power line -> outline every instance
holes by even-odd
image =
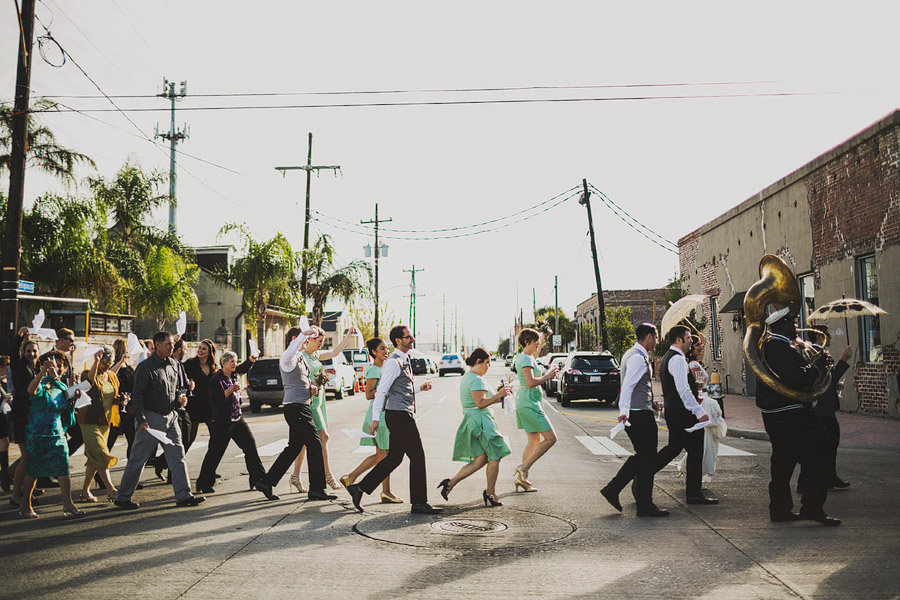
[[[589,184],[592,190],[598,194],[601,198],[614,213],[616,209],[622,213],[634,223],[654,236],[663,242],[677,249],[677,244],[659,234],[641,222],[626,211],[612,200],[604,193],[591,184]]]

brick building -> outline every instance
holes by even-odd
[[[634,327],[644,322],[657,323],[661,320],[667,306],[665,298],[665,289],[639,289],[635,290],[603,290],[605,308],[624,306],[631,307],[631,320]],[[594,325],[595,331],[599,332],[599,309],[596,292],[588,299],[578,304],[576,308],[574,317],[579,331],[583,324],[589,323]]]
[[[755,377],[745,367],[741,345],[744,329],[742,303],[744,291],[758,279],[758,263],[763,254],[776,254],[785,260],[797,276],[803,299],[801,322],[814,309],[840,297],[857,298],[873,302],[888,312],[886,316],[829,321],[833,354],[838,356],[848,342],[856,349],[844,382],[841,409],[897,418],[900,363],[900,179],[900,111],[896,111],[679,240],[681,273],[690,292],[709,294],[704,310],[710,319],[707,365],[719,371],[730,392],[755,394]]]

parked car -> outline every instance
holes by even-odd
[[[556,359],[561,358],[566,358],[568,355],[568,353],[549,353],[537,359],[538,364],[546,371]]]
[[[426,357],[416,357],[410,359],[410,364],[414,375],[426,374],[429,372],[428,361]]]
[[[557,392],[558,386],[559,372],[556,377],[548,380],[543,383],[542,386],[545,392],[549,396],[554,396]],[[561,372],[564,364],[567,358],[567,355],[562,355],[554,358],[549,362],[548,369],[552,369],[555,365],[559,365],[559,371]]]
[[[574,352],[567,358],[559,377],[557,399],[564,406],[569,406],[572,400],[585,399],[594,399],[610,401],[615,401],[620,391],[620,371],[618,362],[610,353],[586,352]]]
[[[328,379],[325,385],[326,392],[332,392],[336,399],[343,399],[345,392],[352,396],[355,392],[354,384],[356,377],[356,372],[353,366],[347,362],[342,352],[331,359],[322,361],[323,368],[328,377]]]
[[[514,355],[510,354],[507,354],[505,358],[505,366],[509,367],[512,366]]]
[[[463,357],[460,354],[454,353],[444,354],[438,364],[438,372],[440,377],[444,377],[445,373],[457,372],[461,374],[465,374],[465,365]]]
[[[434,374],[438,372],[438,363],[433,358],[427,355],[426,360],[428,364],[428,373]]]
[[[370,356],[367,350],[345,349],[343,352],[344,357],[347,362],[353,366],[357,379],[362,380],[364,375],[365,370],[372,361]]]
[[[253,365],[248,374],[248,385],[247,392],[251,413],[259,413],[262,409],[263,405],[278,406],[283,402],[283,387],[279,365],[279,358],[260,358]]]

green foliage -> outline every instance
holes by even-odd
[[[162,331],[168,318],[173,317],[183,310],[199,317],[198,299],[193,286],[199,278],[199,268],[194,264],[186,261],[168,246],[156,246],[147,251],[143,258],[146,265],[146,276],[144,280],[130,282],[129,294],[135,308],[139,314],[152,316],[156,320],[158,331]]]
[[[365,340],[375,337],[374,330],[374,303],[360,303],[355,301],[348,307],[348,313],[352,321],[360,330]],[[382,302],[379,308],[379,337],[387,341],[389,348],[391,344],[387,337],[388,333],[393,326],[399,324],[399,320],[393,311],[391,310],[386,302]]]
[[[609,351],[616,357],[621,357],[635,342],[636,338],[633,326],[631,320],[631,308],[627,306],[619,306],[606,308],[606,331],[610,346]]]
[[[94,161],[87,156],[68,148],[59,145],[52,130],[38,122],[33,113],[29,113],[28,120],[26,166],[38,168],[59,178],[68,183],[74,182],[74,167],[80,163],[95,167]],[[11,159],[13,118],[13,105],[6,103],[0,103],[0,175],[9,169]],[[43,98],[35,101],[31,107],[34,111],[54,109],[56,105],[53,101]]]
[[[535,323],[525,326],[530,327],[542,332],[553,330],[554,333],[562,336],[562,349],[567,348],[569,343],[575,338],[575,334],[576,326],[575,322],[568,318],[562,309],[559,310],[559,331],[554,330],[556,319],[556,311],[554,307],[549,306],[540,308],[535,311]],[[551,341],[550,336],[545,336],[545,343],[541,350],[551,351]]]
[[[583,323],[579,329],[578,342],[578,350],[587,351],[598,351],[600,340],[593,323]]]
[[[509,338],[504,338],[499,341],[498,345],[497,354],[504,357],[510,353],[510,342]]]
[[[357,297],[366,298],[371,295],[372,271],[368,262],[357,260],[337,269],[334,264],[335,248],[329,235],[323,233],[310,249],[301,251],[298,256],[299,263],[308,270],[308,298],[312,303],[312,324],[321,325],[326,302],[333,297],[349,304]]]

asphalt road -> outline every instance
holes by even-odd
[[[671,466],[656,476],[655,502],[673,513],[666,519],[637,519],[632,497],[623,493],[624,513],[615,512],[597,492],[616,472],[631,445],[624,434],[608,441],[616,410],[590,401],[563,409],[553,400],[548,411],[560,441],[529,473],[539,493],[514,493],[512,480],[525,441],[512,416],[495,411],[502,431],[509,436],[513,454],[502,462],[498,493],[505,506],[489,509],[480,502],[485,478],[482,471],[458,485],[446,505],[434,487],[460,467],[449,459],[460,414],[457,375],[434,379],[434,390],[419,396],[417,417],[427,453],[430,501],[447,509],[440,517],[409,515],[407,505],[382,505],[375,494],[364,499],[365,514],[355,513],[344,490],[337,501],[317,502],[288,490],[287,477],[278,485],[279,502],[267,502],[260,493],[249,491],[241,451],[233,444],[225,454],[215,492],[197,508],[175,508],[171,488],[144,471],[145,488],[133,496],[143,508],[126,512],[107,505],[85,505],[87,519],[63,520],[59,497],[51,490],[37,509],[39,520],[20,520],[4,500],[0,518],[0,598],[240,598],[461,598],[490,596],[496,598],[900,598],[900,519],[896,507],[900,492],[900,456],[895,450],[841,449],[840,472],[853,486],[830,494],[825,510],[845,521],[840,528],[825,528],[810,522],[772,524],[767,520],[768,442],[728,438],[715,478],[705,487],[722,501],[718,506],[685,505],[683,483]],[[341,433],[342,428],[360,429],[367,402],[361,394],[329,402],[331,468],[336,477],[352,469],[363,457],[355,440]],[[287,428],[278,409],[247,416],[267,468],[287,439]],[[192,478],[197,476],[207,440],[204,429],[187,457]],[[408,499],[406,462],[393,475],[394,492]],[[80,485],[84,458],[76,455],[71,462],[76,485]],[[487,378],[496,383],[509,369],[494,365]],[[124,459],[114,470],[114,482],[120,480]],[[113,452],[124,458],[123,439]]]

